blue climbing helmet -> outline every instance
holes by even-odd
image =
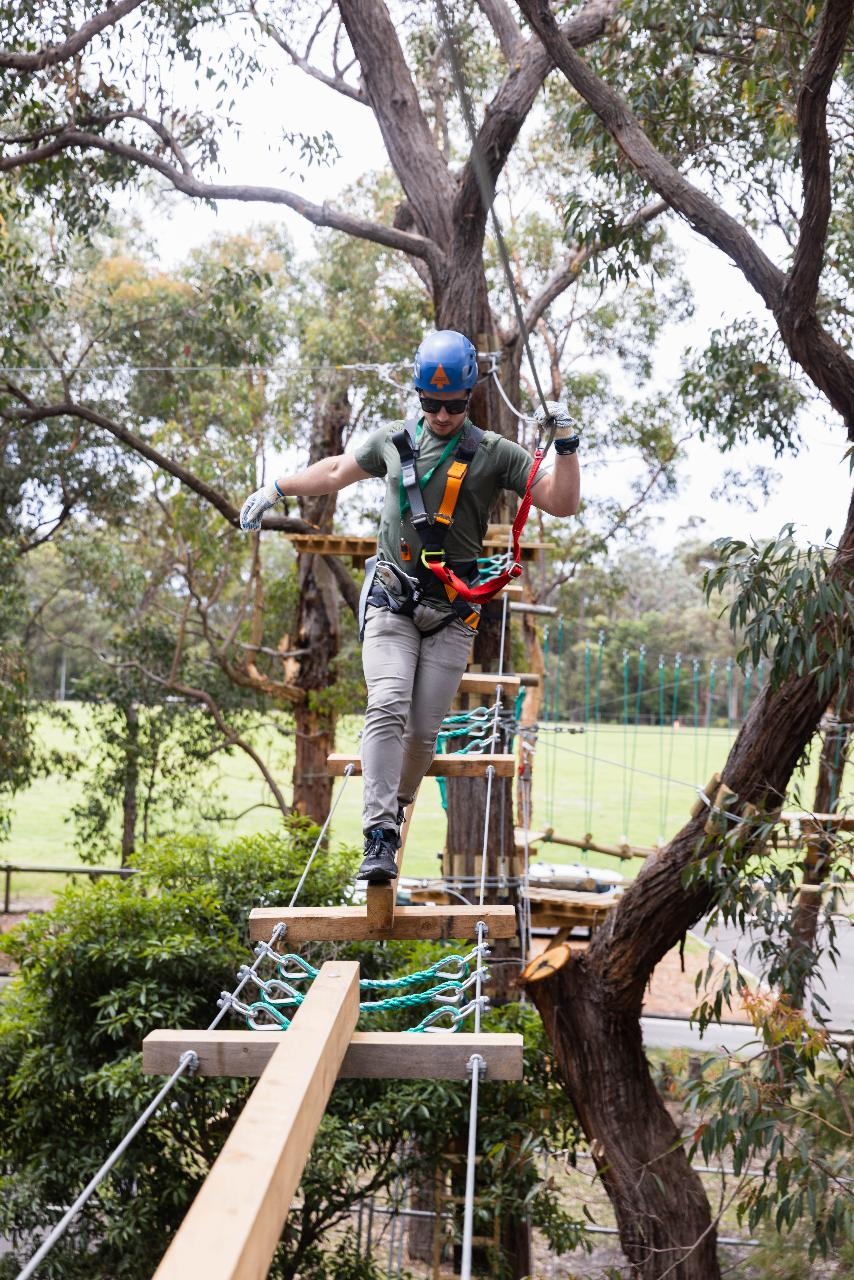
[[[415,355],[413,384],[416,389],[427,394],[434,393],[458,394],[470,391],[477,381],[477,355],[474,345],[462,334],[453,330],[441,330],[430,334],[422,341]]]

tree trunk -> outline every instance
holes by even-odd
[[[138,804],[139,760],[139,711],[137,705],[131,702],[124,710],[126,726],[125,759],[123,786],[121,858],[121,866],[128,866],[135,852],[135,838]]]
[[[815,814],[831,814],[837,811],[848,750],[854,727],[854,684],[851,685],[838,717],[829,713],[824,720],[825,728],[813,809]],[[823,896],[821,890],[801,889],[793,912],[792,923],[792,960],[793,978],[791,1000],[796,1007],[802,1007],[810,973],[815,957],[815,948]],[[834,839],[831,827],[830,834],[816,833],[807,837],[807,850],[803,868],[803,884],[821,886],[833,866]]]
[[[712,853],[717,838],[703,833],[707,813],[692,819],[657,856],[648,860],[584,955],[573,955],[567,945],[532,962],[523,975],[555,1047],[563,1080],[615,1208],[623,1247],[638,1277],[651,1280],[666,1273],[676,1280],[716,1280],[715,1235],[707,1203],[660,1098],[649,1077],[639,1023],[644,988],[656,964],[715,901],[715,884],[702,878],[685,885],[682,874],[697,857]],[[794,768],[818,726],[827,699],[813,675],[790,679],[775,691],[767,684],[753,705],[725,764],[722,779],[737,798],[737,809],[751,803],[766,811],[781,806]],[[854,544],[854,499],[831,571],[835,578],[850,578]],[[758,837],[746,835],[738,853],[742,861],[749,859]]]
[[[529,989],[553,1042],[564,1084],[590,1143],[591,1152],[615,1212],[622,1246],[636,1277],[651,1280],[666,1274],[674,1280],[717,1280],[716,1235],[705,1190],[686,1156],[680,1135],[650,1076],[637,1011],[612,1008],[607,988],[584,954],[564,944],[529,965]]]
[[[339,651],[339,594],[333,574],[322,557],[310,554],[299,554],[299,601],[295,648],[301,652],[296,661],[295,683],[309,696],[295,708],[296,745],[293,778],[293,803],[298,812],[319,822],[324,820],[330,808],[333,782],[327,774],[326,758],[333,749],[337,715],[335,705],[323,697],[334,683],[334,663]],[[308,464],[341,452],[344,431],[349,421],[351,409],[346,383],[340,382],[318,394]],[[329,532],[333,524],[337,494],[300,499],[300,514],[320,531]]]

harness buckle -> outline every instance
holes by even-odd
[[[444,566],[445,558],[445,553],[444,549],[430,550],[422,549],[421,556],[421,560],[424,565],[429,568],[433,564],[440,566]]]
[[[438,511],[433,518],[433,523],[442,525],[446,528],[450,527],[454,522],[454,518],[452,514],[444,514]]]
[[[519,577],[523,572],[523,567],[521,563],[517,561],[510,567],[509,572],[510,576],[513,578]]]

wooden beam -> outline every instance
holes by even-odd
[[[645,858],[654,856],[660,851],[656,848],[632,846],[628,844],[622,845],[607,845],[588,840],[563,837],[552,833],[546,837],[548,842],[558,845],[592,851],[619,858],[624,860],[634,858]]]
[[[511,675],[499,676],[492,673],[468,672],[463,675],[457,693],[462,694],[485,694],[494,697],[497,685],[501,684],[504,693],[516,695],[521,686],[521,678],[517,675]]]
[[[493,765],[497,777],[513,777],[515,770],[515,758],[509,754],[464,754],[450,753],[436,756],[427,770],[428,776],[476,777],[485,775],[488,766]],[[361,776],[362,770],[361,759],[356,755],[334,753],[327,757],[327,772],[333,776],[342,776],[349,765],[354,765],[354,776]]]
[[[315,1136],[359,1016],[359,964],[339,961],[325,964],[288,1030],[272,1053],[261,1080],[252,1093],[155,1274],[155,1280],[184,1280],[201,1275],[207,1280],[258,1280],[266,1275]]]
[[[337,1078],[412,1079],[466,1080],[466,1064],[473,1053],[479,1053],[486,1063],[487,1078],[494,1081],[521,1080],[523,1076],[523,1039],[517,1034],[448,1032],[424,1034],[377,1032],[353,1032]],[[205,1031],[158,1030],[149,1034],[143,1042],[143,1070],[150,1074],[171,1074],[182,1053],[191,1048],[199,1058],[198,1074],[205,1076],[250,1077],[260,1076],[288,1031],[213,1030]]]
[[[386,933],[370,929],[364,909],[360,907],[308,907],[304,908],[262,907],[253,909],[249,919],[251,940],[269,940],[274,926],[284,922],[288,928],[281,946],[288,948],[297,943],[334,940],[349,941],[391,939],[435,940],[474,938],[478,921],[486,922],[489,939],[515,937],[516,929],[515,909],[511,906],[485,906],[424,907],[396,907],[392,929]]]

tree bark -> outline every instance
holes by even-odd
[[[339,651],[338,587],[332,572],[322,557],[312,554],[300,554],[298,558],[299,600],[295,648],[302,652],[296,662],[295,684],[309,696],[295,707],[296,744],[293,777],[293,803],[298,812],[319,822],[324,820],[330,808],[333,781],[327,774],[326,759],[333,749],[337,716],[334,707],[318,705],[315,697],[328,691],[334,680],[334,663]],[[351,409],[346,384],[340,381],[317,393],[308,464],[342,452],[344,430],[349,421]],[[331,531],[338,495],[331,494],[320,497],[299,499],[302,518],[322,532]]]

